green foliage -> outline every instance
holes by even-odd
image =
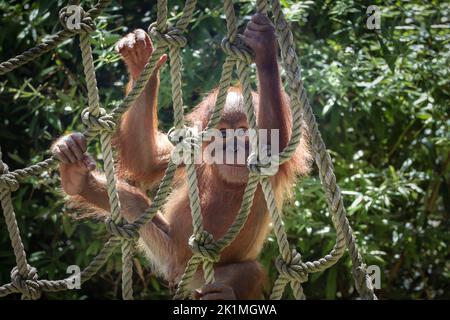
[[[450,5],[439,1],[365,1],[329,0],[305,1],[283,0],[285,13],[292,25],[306,87],[326,144],[331,151],[339,184],[343,192],[350,221],[367,264],[380,266],[382,272],[380,296],[384,298],[449,298],[450,267],[449,232],[450,205],[449,182],[450,142],[449,125]],[[77,38],[38,59],[0,78],[0,141],[5,161],[13,170],[44,159],[52,142],[61,134],[82,128],[79,116],[87,101]],[[22,237],[31,264],[38,268],[40,278],[58,279],[64,277],[68,264],[86,266],[98,251],[107,236],[102,224],[73,219],[64,203],[57,172],[50,172],[31,179],[14,194],[14,205]],[[127,80],[126,70],[113,49],[114,43],[127,32],[136,28],[146,28],[156,17],[155,2],[129,0],[114,2],[97,21],[97,30],[94,35],[94,50],[102,103],[106,109],[123,97],[123,87]],[[221,3],[210,0],[201,0],[189,29],[188,47],[184,49],[184,99],[190,108],[207,92],[217,85],[224,57],[219,45],[226,29]],[[291,243],[299,249],[305,261],[319,258],[332,250],[335,234],[316,172],[294,185],[295,195],[284,208],[285,223]],[[31,47],[59,29],[57,16],[65,1],[10,1],[0,0],[0,61],[5,60]],[[335,267],[320,274],[312,274],[304,290],[309,298],[352,298],[356,295],[350,271],[350,260],[346,254]],[[120,257],[117,252],[98,275],[84,285],[82,291],[70,291],[45,295],[50,299],[120,298]],[[144,259],[136,258],[134,286],[137,298],[167,299],[169,290],[151,273]],[[8,282],[10,270],[15,264],[5,224],[0,222],[0,284]],[[166,68],[162,75],[160,98],[161,128],[167,130],[172,122],[170,78]],[[261,259],[273,281],[275,275],[273,262],[279,252],[272,236],[268,241]],[[366,26],[366,8],[374,3],[381,9],[381,30],[368,30]],[[255,1],[240,1],[236,8],[242,27],[252,13]],[[175,21],[184,1],[170,1],[170,19]],[[91,151],[98,155],[98,145],[93,144]]]

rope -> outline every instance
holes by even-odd
[[[139,235],[138,230],[152,219],[169,195],[177,166],[171,158],[152,203],[133,223],[128,223],[122,218],[116,183],[111,137],[121,116],[139,97],[154,71],[160,56],[169,50],[174,116],[174,129],[183,132],[181,139],[172,139],[174,143],[180,143],[185,150],[190,150],[190,158],[185,167],[187,177],[193,228],[193,233],[189,240],[189,245],[193,253],[180,280],[174,299],[184,299],[190,296],[189,286],[198,269],[202,267],[206,284],[214,282],[214,264],[220,260],[220,253],[231,244],[242,229],[249,215],[257,187],[261,185],[281,255],[274,262],[279,274],[272,291],[271,299],[281,299],[285,288],[289,283],[296,299],[306,299],[301,283],[307,281],[309,273],[320,272],[334,265],[348,247],[352,262],[352,271],[357,289],[363,299],[376,299],[375,295],[346,215],[341,193],[336,181],[330,156],[322,139],[304,87],[291,31],[282,11],[279,0],[272,0],[272,11],[284,69],[287,77],[293,118],[292,134],[286,147],[277,155],[268,155],[277,166],[289,160],[296,149],[301,139],[302,123],[306,123],[311,133],[315,159],[336,233],[336,242],[330,253],[318,260],[303,262],[300,252],[290,248],[280,213],[277,207],[270,177],[276,172],[261,161],[258,152],[258,135],[250,135],[250,141],[252,152],[247,160],[249,176],[238,215],[223,237],[215,240],[203,227],[195,160],[203,140],[208,139],[208,130],[217,126],[220,120],[235,67],[243,90],[244,108],[250,128],[258,130],[252,96],[250,74],[253,53],[243,42],[237,31],[237,22],[232,0],[223,0],[228,34],[222,41],[222,48],[226,55],[222,70],[216,102],[205,130],[199,133],[184,126],[181,49],[188,43],[184,35],[196,8],[197,0],[186,0],[180,19],[172,28],[167,23],[167,0],[157,0],[157,21],[149,26],[149,32],[154,44],[154,51],[131,91],[122,102],[108,114],[105,109],[101,108],[89,34],[95,30],[94,20],[109,4],[111,0],[99,0],[97,4],[86,12],[78,5],[80,1],[69,1],[77,6],[80,16],[80,27],[72,30],[68,23],[71,13],[68,6],[60,10],[59,19],[64,29],[35,47],[0,64],[0,75],[7,73],[51,50],[70,37],[79,34],[82,58],[88,93],[88,107],[81,113],[81,119],[87,128],[84,134],[89,141],[99,136],[107,184],[107,190],[111,212],[105,222],[106,228],[112,235],[99,253],[80,274],[82,284],[94,276],[120,243],[122,254],[122,299],[133,299],[132,276],[132,262],[134,241]],[[0,199],[17,265],[11,270],[11,282],[0,287],[0,297],[13,293],[21,293],[23,299],[38,299],[44,291],[51,292],[67,290],[70,278],[59,280],[39,280],[37,270],[28,264],[11,200],[11,193],[19,189],[21,182],[55,166],[57,160],[52,157],[31,166],[10,172],[3,161],[0,147]],[[267,0],[257,0],[256,10],[266,15],[270,7]]]
[[[20,276],[21,280],[27,281],[29,274],[29,264],[28,266],[26,255],[20,234],[13,206],[12,207],[11,191],[17,190],[18,186],[18,182],[12,180],[11,182],[6,181],[0,185],[0,199],[7,228],[16,260],[17,270],[16,277]],[[20,287],[25,298],[37,298],[39,295],[31,295],[26,282],[23,282],[23,286]],[[2,162],[2,153],[0,147],[0,174],[8,174],[8,166]]]
[[[118,245],[120,243],[120,239],[116,238],[110,238],[105,244],[100,252],[82,272],[81,270],[80,278],[81,284],[91,279],[99,270],[109,258],[113,251]],[[49,281],[50,280],[35,280],[35,282],[41,291],[46,292],[56,292],[61,291],[68,290],[67,283],[71,280],[70,277],[66,279]],[[6,295],[14,293],[23,293],[24,288],[16,285],[13,280],[12,282],[4,285],[0,287],[0,297],[6,296]],[[26,280],[26,284],[31,284],[30,280]]]
[[[129,300],[133,299],[132,288],[132,260],[133,244],[132,239],[138,237],[136,230],[133,234],[124,234],[116,224],[123,224],[124,222],[120,215],[120,205],[115,176],[113,154],[111,142],[113,133],[109,130],[99,130],[100,135],[101,151],[103,156],[105,173],[107,181],[107,191],[111,210],[111,214],[107,221],[107,230],[116,235],[125,237],[122,241],[122,263],[123,267],[122,276],[122,299]],[[91,47],[89,33],[84,33],[80,35],[80,46],[82,53],[82,58],[87,86],[88,92],[88,109],[85,113],[85,119],[90,119],[90,115],[94,118],[98,117],[106,112],[100,110],[99,96]],[[99,124],[100,120],[93,122],[85,122],[88,126],[95,126]]]
[[[315,117],[306,95],[301,78],[301,73],[293,42],[293,36],[283,14],[279,0],[272,0],[272,7],[279,43],[282,50],[283,65],[287,73],[290,86],[290,92],[293,93],[296,101],[293,107],[294,120],[296,117],[296,107],[298,103],[307,123],[312,139],[313,148],[316,155],[315,159],[319,170],[319,174],[326,196],[330,212],[336,224],[335,226],[338,231],[338,235],[342,233],[345,239],[346,246],[349,250],[352,261],[352,269],[357,289],[363,299],[376,299],[373,289],[358,249],[354,235],[348,221],[343,203],[343,199],[336,181],[332,161],[321,136]],[[290,143],[280,155],[280,160],[287,155],[292,153]],[[296,129],[294,125],[291,141],[296,139]]]
[[[119,216],[120,208],[117,193],[115,187],[112,151],[110,143],[112,130],[114,126],[109,115],[105,117],[105,111],[99,108],[99,99],[91,48],[88,34],[94,30],[95,26],[93,21],[111,1],[104,1],[100,0],[93,8],[86,12],[79,6],[81,19],[79,31],[68,29],[67,20],[69,16],[68,7],[63,8],[60,12],[60,21],[65,29],[43,43],[7,61],[0,64],[0,74],[7,73],[52,49],[71,36],[80,33],[80,47],[82,52],[83,62],[88,89],[89,108],[83,114],[82,121],[91,127],[93,131],[101,132],[102,149],[108,180],[108,190],[112,211],[112,215]],[[53,281],[43,280],[38,280],[37,270],[27,263],[26,254],[21,239],[11,200],[11,192],[19,189],[19,181],[40,173],[54,166],[58,162],[52,157],[32,166],[12,172],[8,172],[8,167],[1,159],[1,148],[0,150],[0,198],[5,219],[16,259],[16,265],[11,272],[11,283],[4,285],[0,287],[0,296],[20,292],[23,299],[38,299],[43,291],[54,291],[67,290],[67,279]],[[117,243],[116,239],[112,239],[105,244],[101,252],[81,274],[82,282],[88,280],[95,274],[108,258]],[[123,244],[124,260],[124,274],[127,279],[124,292],[124,298],[129,298],[132,293],[130,289],[131,277],[130,267],[132,246]],[[88,131],[88,136],[92,137],[93,133]]]
[[[99,2],[85,14],[81,24],[82,26],[80,30],[71,30],[66,28],[51,36],[35,47],[28,50],[4,62],[0,63],[0,75],[3,75],[12,71],[21,66],[38,58],[42,55],[57,47],[66,40],[70,38],[79,32],[84,32],[84,29],[88,28],[85,22],[89,19],[93,20],[110,4],[111,0],[99,0]]]

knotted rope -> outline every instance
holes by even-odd
[[[186,0],[181,17],[173,28],[167,25],[167,0],[158,0],[158,10],[157,21],[149,26],[149,33],[154,43],[154,51],[139,78],[121,104],[108,113],[100,105],[89,34],[95,30],[94,20],[111,1],[100,0],[92,9],[85,11],[74,1],[60,11],[59,19],[64,29],[35,47],[7,61],[0,64],[0,75],[7,73],[49,51],[77,33],[80,37],[80,46],[88,91],[88,107],[82,111],[81,120],[87,128],[85,135],[90,140],[99,135],[103,158],[111,213],[105,222],[107,229],[112,235],[100,252],[80,274],[82,283],[91,278],[101,267],[120,243],[122,251],[122,295],[124,299],[132,299],[132,254],[134,241],[139,235],[138,230],[154,217],[159,208],[164,204],[170,191],[177,165],[171,158],[150,208],[132,223],[126,223],[122,218],[115,176],[111,137],[121,116],[139,97],[155,69],[160,56],[169,50],[174,116],[174,130],[184,130],[184,135],[172,141],[188,151],[190,161],[186,165],[193,230],[189,243],[193,254],[187,265],[174,298],[186,298],[189,294],[189,284],[202,264],[205,281],[209,283],[214,281],[214,263],[219,262],[221,251],[231,244],[242,229],[250,212],[257,186],[261,185],[273,226],[280,252],[275,264],[279,274],[271,295],[271,299],[281,299],[285,287],[289,282],[297,300],[305,298],[301,284],[308,280],[308,273],[323,271],[337,262],[347,247],[351,256],[356,287],[362,298],[376,299],[343,206],[343,200],[333,172],[333,165],[322,139],[304,88],[292,34],[282,12],[279,0],[272,0],[272,11],[290,94],[293,122],[292,134],[286,147],[278,154],[266,154],[259,152],[257,135],[249,136],[252,152],[247,160],[249,176],[238,215],[223,237],[215,240],[203,227],[195,163],[194,159],[202,141],[208,137],[208,131],[219,123],[235,67],[243,89],[244,106],[249,126],[257,131],[256,119],[252,99],[249,66],[252,62],[253,52],[246,46],[237,32],[237,24],[232,0],[223,0],[227,26],[227,35],[222,42],[222,48],[226,55],[222,70],[216,102],[210,119],[204,131],[197,133],[184,126],[182,90],[182,67],[181,50],[187,43],[184,34],[195,10],[196,0]],[[279,211],[276,204],[270,177],[276,173],[278,166],[289,160],[300,142],[303,120],[310,130],[320,177],[337,234],[335,246],[331,252],[319,260],[303,263],[300,253],[290,248]],[[0,297],[12,293],[22,293],[23,298],[38,299],[43,291],[65,291],[71,278],[51,281],[38,279],[36,269],[28,265],[11,200],[11,192],[18,190],[20,181],[49,169],[58,162],[53,157],[25,168],[9,172],[7,165],[2,162],[0,148],[0,198],[17,265],[11,272],[11,282],[0,287]],[[257,0],[257,11],[266,14],[270,8],[267,0]],[[73,13],[78,13],[79,21],[73,25]]]
[[[0,63],[0,75],[3,75],[23,65],[36,59],[45,53],[55,48],[66,40],[72,37],[80,31],[76,30],[71,30],[66,28],[53,35],[46,39],[40,44],[35,47],[28,50],[19,55],[4,62]],[[84,17],[84,21],[89,18],[93,20],[110,4],[111,0],[99,0],[97,4],[89,10],[87,12]]]

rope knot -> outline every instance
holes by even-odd
[[[130,240],[139,238],[139,234],[135,226],[136,225],[126,223],[126,224],[119,225],[114,222],[110,217],[108,217],[105,222],[106,228],[109,233],[115,236],[125,239]]]
[[[14,286],[17,289],[23,294],[28,297],[34,300],[41,298],[41,289],[38,282],[38,276],[36,268],[27,265],[27,274],[25,278],[20,275],[19,270],[17,266],[12,269],[11,274],[11,282]]]
[[[239,35],[236,37],[236,41],[232,42],[231,43],[229,39],[230,38],[226,37],[222,40],[222,50],[228,55],[235,58],[237,60],[241,60],[245,62],[247,64],[251,64],[253,60],[253,54],[251,50],[247,47],[241,37]]]
[[[95,24],[92,18],[89,14],[85,12],[81,6],[73,5],[68,6],[64,7],[60,10],[59,14],[59,18],[60,22],[65,29],[70,31],[79,33],[83,32],[90,33],[95,30]]]
[[[191,236],[189,240],[189,245],[193,251],[194,255],[198,255],[210,261],[215,263],[220,260],[220,256],[219,252],[214,244],[214,240],[212,234],[204,230]]]
[[[19,188],[19,183],[15,176],[13,174],[9,173],[8,166],[4,163],[2,163],[3,170],[0,170],[0,189],[6,189],[11,191],[12,192],[17,191]]]
[[[363,299],[376,299],[373,288],[372,281],[371,277],[368,275],[365,264],[361,264],[361,265],[355,268],[354,268],[353,272],[357,289]]]
[[[95,133],[103,131],[109,132],[113,132],[115,128],[116,124],[113,119],[113,116],[106,113],[106,111],[102,108],[100,108],[100,116],[95,116],[90,113],[89,108],[85,108],[81,114],[81,119],[84,125],[91,131],[95,132]]]
[[[152,40],[156,42],[156,43],[160,43],[169,46],[182,48],[182,47],[186,46],[187,42],[186,38],[183,34],[182,30],[173,27],[169,28],[166,33],[160,32],[157,28],[156,23],[152,23],[149,27],[148,32]]]
[[[279,168],[279,154],[271,154],[271,150],[268,146],[264,146],[258,153],[252,152],[249,156],[247,160],[247,166],[250,172],[257,175],[261,177],[267,177],[274,176],[278,172]]]
[[[171,128],[168,133],[169,138],[171,142],[175,145],[175,149],[172,153],[172,161],[177,164],[185,163],[186,164],[191,163],[195,163],[201,153],[201,136],[196,128],[184,126],[183,128]]]
[[[285,261],[281,256],[277,258],[275,264],[278,271],[280,275],[291,281],[297,281],[301,283],[308,281],[308,273],[305,271],[304,264],[301,259],[301,255],[294,249],[292,252],[292,257],[290,261]]]
[[[277,24],[276,22],[276,27],[277,31],[281,33],[287,31],[288,31],[289,27],[289,26],[286,20],[279,20]]]

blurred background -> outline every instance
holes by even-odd
[[[327,0],[305,1],[283,0],[284,11],[292,26],[307,92],[326,144],[332,155],[339,184],[343,192],[349,218],[366,264],[379,266],[381,271],[381,289],[376,292],[381,299],[450,299],[449,223],[450,211],[449,170],[450,154],[449,112],[450,82],[450,5],[441,1],[387,1]],[[12,170],[46,159],[51,143],[60,135],[83,128],[79,116],[88,103],[77,37],[54,50],[0,78],[0,141],[4,160]],[[108,235],[101,223],[74,219],[74,214],[65,204],[57,171],[52,171],[29,180],[14,194],[13,203],[30,264],[38,268],[40,280],[65,278],[68,265],[86,266],[99,250]],[[94,53],[102,104],[106,108],[123,98],[127,75],[124,65],[112,48],[120,37],[137,28],[147,29],[156,16],[156,1],[127,0],[114,2],[97,20],[97,30],[94,34]],[[184,100],[190,108],[218,83],[224,56],[220,46],[226,28],[221,1],[200,0],[187,36],[189,45],[184,49]],[[284,207],[285,223],[290,241],[302,253],[304,261],[320,258],[333,247],[335,236],[317,173],[293,185],[296,194]],[[67,1],[23,1],[0,0],[0,62],[13,57],[61,29],[57,14]],[[78,290],[43,294],[46,299],[120,299],[121,257],[117,251],[100,272]],[[335,267],[312,276],[304,286],[307,297],[315,299],[347,299],[357,297],[351,276],[349,258],[346,254]],[[136,299],[170,299],[166,284],[158,280],[143,257],[136,256],[134,263],[134,289]],[[10,281],[9,273],[15,262],[4,220],[0,218],[0,285]],[[167,67],[163,72],[159,101],[161,129],[166,130],[173,124],[169,73]],[[273,281],[276,274],[273,264],[279,250],[271,234],[260,258]],[[241,0],[235,6],[240,25],[244,26],[254,12],[255,1]],[[368,30],[366,9],[371,5],[377,5],[381,11],[380,30]],[[184,1],[169,0],[170,21],[175,21]],[[98,144],[92,143],[91,150],[101,162]],[[90,7],[95,1],[83,1],[84,8]],[[285,298],[293,298],[288,289]]]

